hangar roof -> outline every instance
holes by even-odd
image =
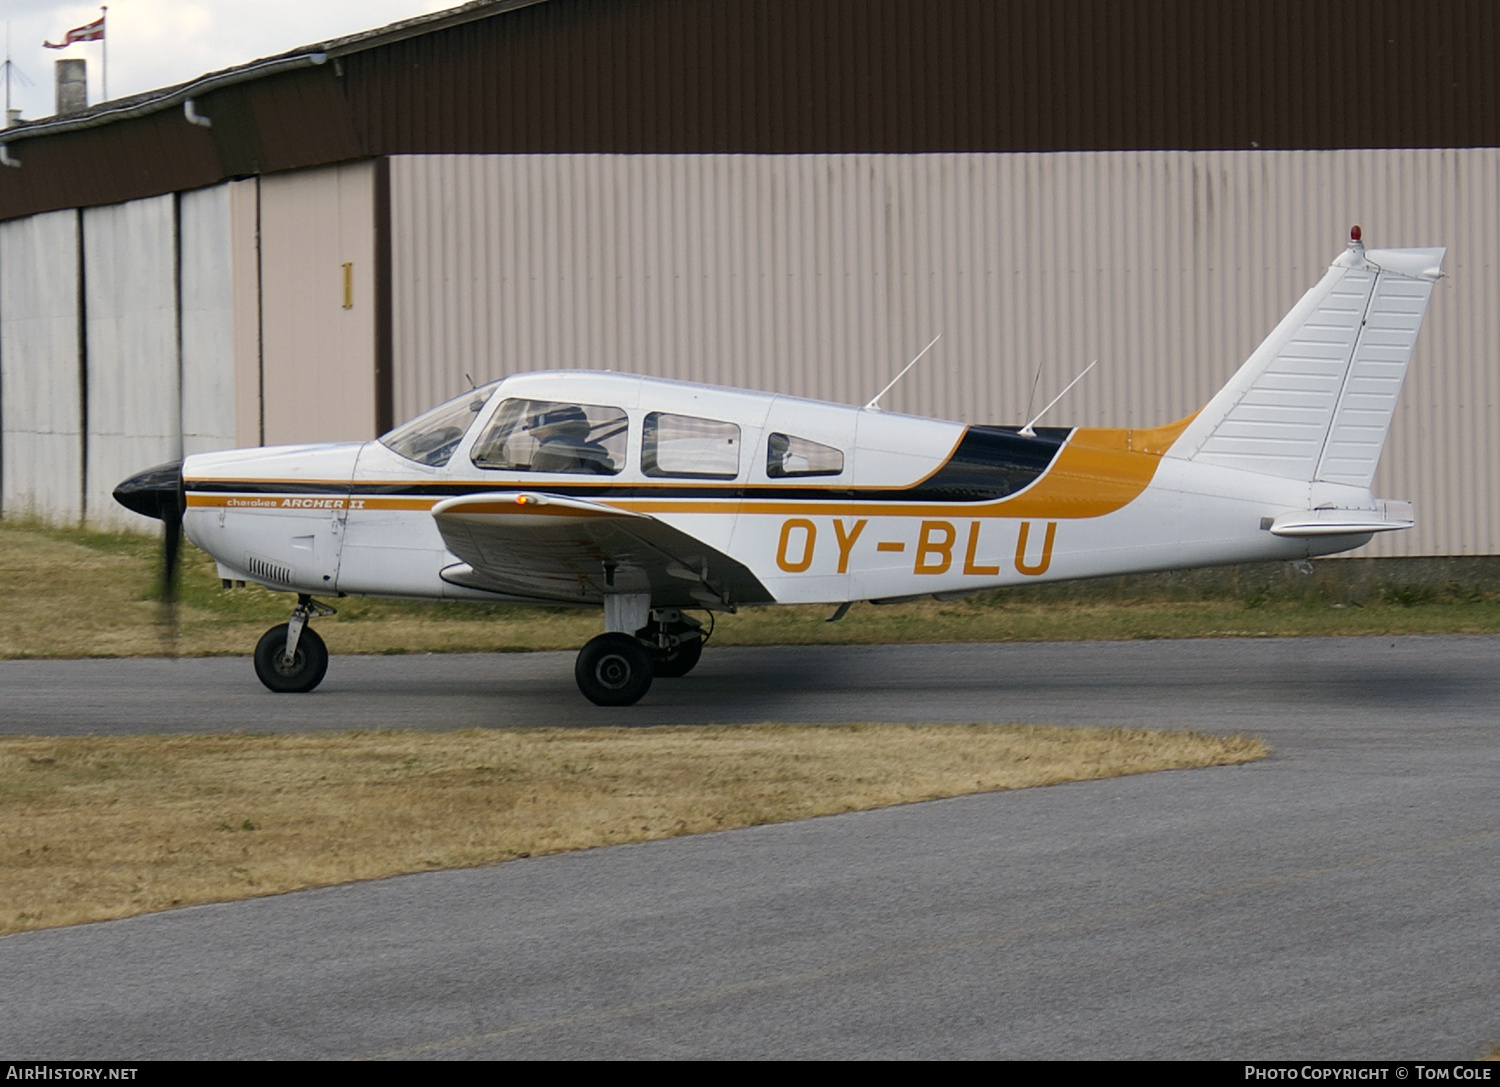
[[[1414,12],[1408,0],[1206,4],[1198,0],[476,0],[465,5],[216,72],[184,84],[101,104],[76,117],[35,121],[0,133],[8,168],[0,167],[0,219],[65,207],[106,204],[258,174],[391,154],[472,153],[722,153],[755,154],[1305,149],[1500,146],[1500,8],[1487,0],[1430,0]]]
[[[13,144],[36,137],[83,130],[180,106],[186,100],[280,72],[322,63],[356,52],[539,3],[546,0],[473,0],[457,7],[392,23],[386,26],[309,45],[206,74],[189,81],[95,104],[79,114],[22,121],[4,132],[4,143]]]

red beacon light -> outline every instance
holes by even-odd
[[[1350,240],[1354,243],[1360,243],[1362,240],[1362,233],[1361,228],[1358,224],[1351,226],[1350,235]]]

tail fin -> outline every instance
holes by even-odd
[[[1201,410],[1167,455],[1297,480],[1316,480],[1370,487],[1420,325],[1446,249],[1364,250],[1356,227],[1349,248],[1333,262],[1327,274],[1302,298],[1220,392]]]

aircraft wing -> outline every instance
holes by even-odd
[[[442,578],[454,584],[500,593],[562,603],[601,603],[607,593],[650,593],[655,606],[698,608],[774,602],[771,595],[747,567],[686,533],[656,519],[589,500],[531,491],[477,493],[445,500],[433,507],[433,515],[447,548],[463,562],[442,570]]]

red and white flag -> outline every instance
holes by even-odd
[[[62,43],[43,42],[44,47],[58,49],[64,48],[74,43],[83,42],[102,41],[105,36],[105,19],[102,15],[98,20],[86,25],[68,31]]]

